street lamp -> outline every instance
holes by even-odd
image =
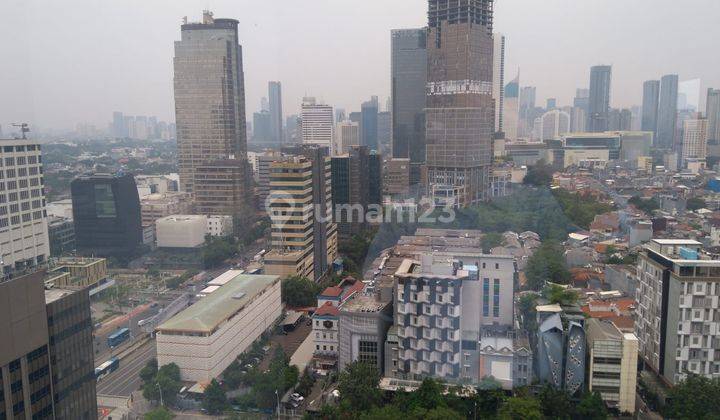
[[[278,390],[276,388],[275,392],[277,400],[277,418],[280,419],[280,403]]]
[[[156,383],[156,384],[159,390],[160,396],[160,402],[161,406],[164,406],[163,399],[162,390],[161,386],[159,382]]]

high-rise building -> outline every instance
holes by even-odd
[[[44,283],[44,272],[37,272],[0,283],[0,333],[6,345],[0,346],[0,376],[4,381],[0,383],[0,418],[14,419],[29,418],[77,419],[88,420],[97,418],[97,409],[92,345],[92,326],[88,288],[57,287]]]
[[[492,95],[493,67],[492,14],[492,0],[483,0],[468,2],[460,2],[448,0],[428,0],[428,74],[426,120],[428,191],[453,191],[452,197],[447,197],[454,205],[467,206],[487,199],[488,195],[492,160],[492,140],[494,128],[494,107]]]
[[[298,147],[294,155],[270,163],[270,192],[268,202],[268,210],[272,223],[272,249],[265,257],[265,273],[282,276],[298,275],[317,280],[325,274],[337,256],[337,228],[332,219],[331,161],[326,147]]]
[[[555,109],[544,113],[540,120],[541,122],[539,136],[540,140],[550,140],[557,139],[562,135],[568,133],[570,130],[570,121],[571,119],[569,114],[559,110]]]
[[[383,180],[382,171],[383,167],[381,154],[373,150],[370,150],[368,156],[368,171],[367,175],[368,181],[368,204],[376,204],[378,205],[382,203],[382,178]]]
[[[497,32],[493,34],[493,98],[495,102],[495,132],[499,133],[504,131],[504,98],[505,76],[505,49],[506,41],[504,35]]]
[[[348,121],[342,121],[337,123],[334,135],[335,139],[332,152],[333,157],[334,156],[347,154],[352,146],[357,146],[360,144],[359,129],[359,123]]]
[[[708,119],[688,119],[683,122],[682,155],[681,155],[683,163],[685,163],[687,159],[706,159],[707,155],[707,139]]]
[[[293,144],[301,142],[302,135],[299,129],[301,126],[301,121],[299,116],[295,114],[286,117],[285,132],[284,131],[285,138],[285,142]]]
[[[504,88],[503,101],[504,105],[503,116],[503,131],[505,134],[505,139],[512,141],[517,140],[518,136],[519,112],[519,74],[515,79],[509,82]]]
[[[241,221],[245,221],[252,215],[255,205],[251,193],[245,180],[251,177],[249,163],[244,159],[227,159],[215,160],[199,165],[195,169],[194,184],[198,186],[195,192],[195,212],[204,215],[224,215],[233,216]]]
[[[301,109],[301,120],[302,144],[314,144],[329,148],[332,146],[333,132],[333,110],[331,106],[318,103],[314,97],[304,97]]]
[[[655,145],[659,148],[669,150],[673,148],[676,134],[677,114],[678,88],[678,75],[666,75],[661,78],[658,109],[657,132]]]
[[[720,372],[720,361],[715,357],[720,341],[715,334],[719,327],[718,319],[715,315],[720,309],[717,297],[720,293],[720,283],[716,281],[720,275],[720,261],[704,256],[702,244],[694,240],[682,239],[652,239],[638,255],[636,298],[638,302],[635,312],[635,334],[639,341],[639,355],[649,367],[667,382],[676,384],[691,374],[714,377]]]
[[[2,268],[0,278],[45,264],[50,255],[47,218],[45,211],[44,179],[42,165],[41,146],[37,141],[26,139],[9,139],[0,141],[0,161],[3,165],[0,171],[0,188],[0,241],[2,245],[2,254],[0,261]]]
[[[311,279],[315,279],[314,264],[313,225],[314,225],[312,179],[312,162],[303,157],[292,157],[270,163],[270,190],[268,202],[268,212],[272,222],[271,249],[265,256],[265,273],[282,277],[297,275]]]
[[[370,150],[379,150],[378,137],[378,96],[372,96],[370,100],[362,103],[361,106],[361,121],[360,128],[361,144],[365,146]]]
[[[383,170],[383,190],[384,194],[394,196],[400,196],[407,195],[410,191],[410,163],[408,158],[392,158],[385,160]]]
[[[125,120],[122,112],[116,112],[113,112],[112,135],[116,138],[122,138],[127,137],[127,131],[125,127]]]
[[[337,123],[345,121],[347,119],[345,109],[343,108],[335,108],[335,114],[334,112],[335,118],[335,122]]]
[[[245,96],[242,51],[238,36],[238,21],[233,19],[215,19],[209,11],[204,11],[202,23],[186,23],[181,26],[181,40],[175,42],[174,72],[174,91],[177,128],[178,160],[181,190],[194,193],[193,184],[197,167],[212,161],[233,157],[244,160],[247,150],[245,111]]]
[[[642,117],[641,127],[642,131],[652,131],[655,137],[657,134],[658,111],[660,90],[660,81],[655,80],[644,81],[643,88]]]
[[[72,207],[77,249],[79,254],[91,254],[101,256],[127,257],[133,255],[142,242],[141,209],[136,183],[132,175],[126,174],[122,175],[97,174],[78,177],[71,182]]]
[[[557,108],[557,99],[555,98],[547,98],[546,101],[546,111],[548,111],[553,110]]]
[[[366,220],[360,220],[358,215],[349,210],[354,207],[359,207],[363,212],[368,209],[369,199],[369,160],[367,146],[351,146],[346,154],[333,157],[331,163],[332,191],[332,201],[335,218],[337,222],[339,241],[348,242],[353,236],[361,233],[367,225]]]
[[[253,114],[252,137],[253,142],[258,143],[268,143],[273,141],[271,131],[272,127],[271,120],[271,113],[268,111],[262,110]]]
[[[591,132],[600,132],[607,131],[609,126],[610,95],[612,67],[607,65],[591,66],[590,79],[590,86],[588,106],[588,118],[587,129]]]
[[[412,180],[415,185],[420,182],[420,166],[424,164],[426,159],[425,130],[425,117],[427,70],[427,28],[422,28],[414,29],[392,30],[391,35],[392,41],[391,45],[392,109],[392,156],[398,158],[409,158],[411,163]]]
[[[533,127],[533,122],[535,118],[536,96],[536,87],[529,86],[520,88],[519,103],[519,118],[518,137],[529,137]]]
[[[706,117],[708,120],[708,128],[707,133],[709,141],[713,143],[720,143],[720,89],[715,89],[709,88],[707,92],[706,107]]]
[[[608,115],[608,131],[630,131],[632,126],[632,113],[630,109],[625,108],[621,109],[612,108]]]
[[[282,130],[283,124],[282,97],[282,86],[280,81],[270,81],[268,84],[269,106],[270,122],[270,142],[277,144],[281,144],[283,141],[283,134]]]
[[[391,139],[392,135],[391,120],[391,113],[386,111],[377,113],[377,132],[378,152],[385,154],[389,154],[391,150]]]

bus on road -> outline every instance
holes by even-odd
[[[95,374],[96,380],[99,380],[105,376],[118,369],[119,365],[119,359],[116,357],[112,357],[107,361],[103,363],[99,366],[95,368]]]
[[[107,342],[108,346],[112,348],[116,347],[122,343],[130,337],[130,332],[128,328],[121,328],[116,331],[109,336],[108,335]]]

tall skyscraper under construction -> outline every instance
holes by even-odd
[[[492,158],[492,137],[494,129],[494,104],[492,96],[493,67],[492,0],[429,0],[427,51],[428,57],[426,127],[428,190],[437,206],[447,205],[466,206],[487,199]]]

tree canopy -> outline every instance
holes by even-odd
[[[177,399],[177,395],[182,387],[179,368],[174,362],[161,367],[150,381],[145,382],[142,388],[143,392],[143,397],[148,400],[159,401],[162,391],[162,400],[165,405],[174,405]]]
[[[711,379],[701,376],[692,374],[669,390],[668,395],[668,403],[665,408],[663,413],[666,417],[678,419],[716,419],[720,417],[720,379],[716,378]]]
[[[526,184],[536,186],[550,186],[552,182],[553,178],[554,170],[551,166],[546,164],[543,160],[539,160],[535,165],[529,167],[528,171],[523,180],[523,183]]]
[[[633,205],[642,211],[648,214],[652,214],[656,210],[660,208],[659,204],[654,198],[648,199],[644,199],[636,195],[632,197],[628,200],[628,203]]]
[[[567,284],[570,280],[570,273],[567,267],[564,255],[564,249],[559,243],[551,241],[546,241],[538,248],[528,260],[525,271],[527,279],[527,288],[534,290],[540,290],[544,285],[546,281],[561,284]]]
[[[227,408],[228,404],[227,398],[225,392],[217,381],[214,378],[205,389],[202,402],[202,407],[211,415],[222,413]]]
[[[359,412],[366,411],[380,404],[382,397],[379,387],[380,379],[380,373],[376,367],[364,362],[356,361],[348,365],[340,374],[338,380],[338,388],[341,400],[353,412]]]
[[[283,300],[288,306],[295,307],[315,306],[317,303],[317,295],[322,291],[321,286],[313,281],[301,276],[292,276],[284,279],[281,286],[281,295]]]

